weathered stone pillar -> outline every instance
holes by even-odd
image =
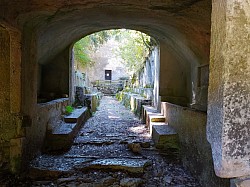
[[[154,56],[154,71],[153,69],[154,73],[154,92],[153,90],[154,94],[154,106],[158,109],[160,110],[161,100],[160,102],[159,89],[159,85],[160,69],[160,51],[159,47],[155,47],[154,52],[153,50]]]
[[[208,106],[208,114],[207,137],[212,147],[214,165],[216,174],[220,177],[225,178],[230,178],[249,175],[250,171],[250,1],[237,0],[225,1],[213,0],[212,21],[212,34],[211,49],[210,72]]]
[[[21,159],[23,147],[23,138],[24,132],[22,127],[21,104],[21,41],[20,43],[21,36],[19,31],[13,28],[8,26],[4,23],[0,23],[0,167],[5,164],[9,170],[13,172],[17,172],[20,168],[21,164]]]

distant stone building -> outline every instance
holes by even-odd
[[[93,59],[95,63],[94,66],[87,68],[88,76],[89,80],[90,78],[90,82],[94,82],[98,80],[118,80],[122,77],[129,77],[129,75],[124,64],[122,63],[122,59],[118,57],[115,53],[115,50],[118,46],[118,42],[114,40],[111,39],[100,47],[93,56]]]

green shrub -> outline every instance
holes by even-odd
[[[65,107],[65,111],[66,115],[67,115],[71,114],[74,110],[75,109],[71,106],[69,105]]]
[[[147,84],[143,87],[146,88],[153,88],[153,85],[149,84]]]

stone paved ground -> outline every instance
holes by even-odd
[[[58,153],[51,155],[43,155],[33,161],[31,165],[31,169],[29,175],[25,181],[16,181],[9,184],[9,186],[60,186],[99,187],[114,187],[127,186],[134,187],[138,186],[153,187],[159,187],[170,186],[174,187],[195,186],[200,186],[197,182],[181,165],[177,156],[166,152],[160,152],[154,148],[148,132],[136,117],[113,97],[105,96],[102,100],[97,112],[86,123],[75,140],[73,145],[69,151],[62,153]],[[136,147],[140,143],[144,148]]]

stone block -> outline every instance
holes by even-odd
[[[165,117],[160,114],[156,114],[158,115],[149,115],[150,122],[165,122]]]
[[[165,122],[165,117],[160,113],[149,113],[151,112],[147,113],[146,120],[146,127],[149,127],[150,128],[152,122],[162,122],[160,123]]]
[[[166,122],[150,122],[149,129],[150,135],[152,135],[152,127],[158,125],[166,125]]]
[[[74,109],[74,110],[70,115],[64,116],[64,121],[67,123],[76,123],[80,122],[86,113],[87,111],[87,107],[83,107],[79,109]]]
[[[102,96],[102,94],[98,92],[99,93],[87,94],[84,95],[86,99],[88,99],[90,102],[91,112],[95,112],[96,111],[99,104],[100,99]],[[87,108],[86,104],[85,102],[85,105]]]
[[[85,92],[86,92],[84,87],[82,87],[76,86],[75,89],[75,103],[76,105],[80,105],[83,106],[84,104],[84,103],[85,95],[84,97]]]
[[[230,181],[230,187],[250,187],[250,176],[246,177],[231,179]]]
[[[155,144],[155,147],[161,149],[179,149],[179,141],[178,136],[175,130],[172,128],[167,124],[163,125],[153,125],[152,128],[152,138]]]
[[[136,96],[135,99],[135,106],[134,111],[135,115],[136,115],[140,118],[138,119],[142,119],[142,106],[145,105],[149,105],[151,104],[151,100],[145,98],[140,96]]]
[[[44,147],[44,151],[65,150],[69,149],[72,144],[75,137],[79,131],[82,125],[87,119],[89,117],[86,106],[79,109],[75,109],[72,114],[69,115],[64,117],[64,122],[62,122],[55,128],[50,131],[47,131],[47,135],[46,140]]]
[[[143,105],[142,108],[142,123],[143,121],[146,125],[147,117],[149,114],[157,113],[157,109],[149,105]]]
[[[52,132],[47,134],[46,141],[44,148],[44,152],[49,151],[62,150],[66,150],[70,148],[73,142],[74,138],[78,132],[81,126],[79,124],[75,123],[62,123],[62,124],[52,131]]]
[[[126,171],[132,173],[143,173],[146,166],[151,165],[151,161],[143,159],[129,159],[123,158],[119,159],[115,158],[112,159],[98,159],[90,163],[90,165],[85,168],[85,167],[82,169],[89,169],[87,168],[96,169],[104,169],[117,170],[121,170]]]

